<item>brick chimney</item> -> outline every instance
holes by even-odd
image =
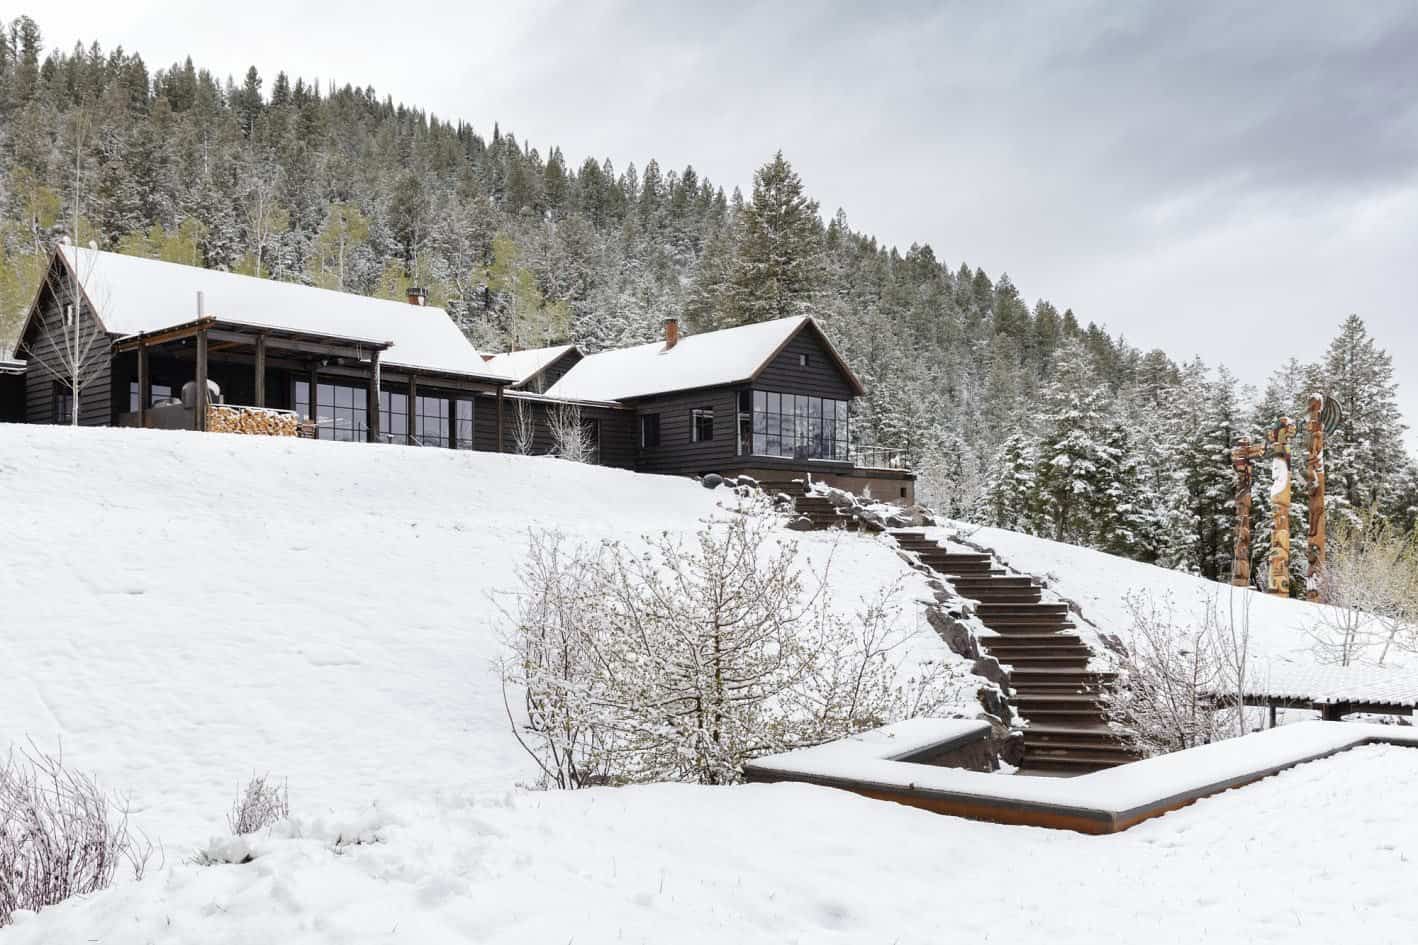
[[[426,306],[428,293],[425,288],[417,287],[408,287],[406,290],[406,297],[409,304],[417,306]]]
[[[665,340],[665,350],[673,349],[679,340],[679,323],[677,318],[673,317],[665,318],[663,323]]]

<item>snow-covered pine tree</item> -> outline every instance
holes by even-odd
[[[752,200],[744,207],[731,291],[733,318],[738,325],[810,312],[823,281],[822,225],[818,215],[818,203],[806,197],[801,180],[781,152],[755,173]]]
[[[1364,323],[1356,314],[1345,319],[1319,367],[1317,381],[1323,392],[1337,400],[1343,415],[1338,429],[1326,439],[1327,493],[1353,509],[1359,510],[1374,506],[1386,514],[1400,514],[1399,479],[1406,461],[1403,436],[1407,428],[1397,404],[1396,385],[1391,356],[1371,339]]]

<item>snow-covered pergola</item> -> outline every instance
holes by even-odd
[[[1252,666],[1243,688],[1245,704],[1272,709],[1297,708],[1318,711],[1325,720],[1337,720],[1348,714],[1359,713],[1411,716],[1418,705],[1418,672],[1388,668],[1357,665],[1345,666],[1329,666],[1276,660]]]

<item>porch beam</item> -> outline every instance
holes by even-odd
[[[216,322],[214,317],[207,317],[197,321],[169,329],[118,340],[113,344],[112,351],[117,352],[126,352],[144,346],[156,346],[170,342],[194,337],[204,329]]]
[[[269,344],[277,350],[290,351],[305,354],[312,354],[330,358],[342,357],[354,360],[362,360],[370,349],[368,347],[349,344],[326,343],[297,339],[288,339],[272,337]],[[217,329],[209,332],[213,341],[232,342],[243,346],[252,344],[252,335],[224,329]]]

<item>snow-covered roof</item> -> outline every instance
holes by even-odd
[[[625,399],[750,381],[803,327],[815,324],[809,316],[797,316],[682,337],[670,348],[662,341],[588,355],[546,392],[552,396],[604,401]]]
[[[567,353],[575,349],[575,345],[568,344],[556,346],[515,351],[496,354],[487,360],[488,367],[500,374],[511,377],[515,384],[523,384]]]
[[[1320,665],[1276,659],[1257,661],[1248,672],[1245,691],[1248,697],[1281,700],[1304,700],[1319,704],[1345,703],[1402,707],[1418,707],[1418,672],[1390,667]]]
[[[66,245],[60,250],[71,269],[78,265],[78,278],[101,323],[109,333],[126,336],[148,333],[192,321],[196,316],[196,292],[204,293],[205,314],[255,327],[392,343],[384,355],[386,365],[467,375],[494,380],[509,379],[486,363],[444,310],[184,265]]]

